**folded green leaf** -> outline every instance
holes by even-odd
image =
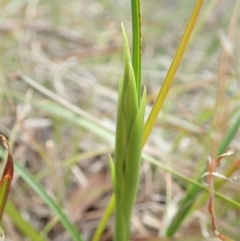
[[[135,200],[138,188],[140,170],[141,160],[142,140],[144,117],[146,102],[146,92],[145,88],[139,104],[138,102],[138,98],[135,78],[133,69],[130,58],[130,54],[126,34],[122,25],[125,44],[124,45],[124,71],[123,78],[120,82],[119,86],[119,90],[116,132],[115,151],[115,183],[114,188],[116,200],[116,213],[115,236],[115,240],[118,241],[128,240],[130,237],[130,223],[131,215]]]

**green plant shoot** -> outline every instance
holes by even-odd
[[[190,18],[188,22],[187,26],[177,50],[162,87],[160,91],[149,116],[148,117],[143,130],[142,138],[142,142],[141,146],[144,146],[151,132],[160,111],[163,105],[165,99],[168,93],[168,91],[172,83],[177,70],[187,46],[195,24],[199,15],[204,0],[198,0],[196,3]],[[132,8],[133,22],[136,24],[133,24],[133,37],[133,51],[135,45],[135,53],[140,54],[140,41],[135,39],[140,38],[141,34],[141,29],[137,30],[140,26],[140,19],[134,20],[136,18],[140,18],[140,5],[138,1],[132,1]],[[107,217],[110,217],[110,210],[113,211],[115,202],[113,201],[115,197],[112,197],[106,210],[105,214],[98,227],[96,231],[92,240],[95,241],[99,240],[101,235],[102,234],[107,222]],[[125,47],[125,67],[124,74],[128,73],[127,68],[129,72],[129,68],[126,63],[130,63],[130,56],[128,48],[128,44],[125,32],[124,31]],[[138,59],[138,57],[135,57],[134,65],[137,69],[135,72],[140,74],[140,69],[141,59]],[[116,206],[116,213],[118,213],[119,207]],[[120,91],[119,93],[119,101],[121,100]],[[118,175],[115,175],[115,178],[118,179]],[[119,140],[119,144],[121,145],[125,142],[121,143]],[[128,51],[126,54],[126,45]],[[116,174],[119,170],[115,170]],[[115,189],[115,196],[116,194],[116,187]],[[117,169],[118,165],[114,168]],[[126,62],[126,57],[128,59]],[[119,112],[118,116],[121,114]],[[135,96],[135,94],[132,95]],[[116,203],[117,206],[117,200]],[[114,234],[117,235],[117,233]]]
[[[2,135],[0,135],[0,139],[3,145],[7,150],[8,152],[7,160],[5,166],[0,183],[0,221],[2,220],[2,216],[4,211],[5,206],[8,196],[10,189],[11,183],[13,176],[14,171],[13,162],[11,151],[7,139]]]
[[[135,200],[138,188],[141,159],[142,139],[145,109],[146,103],[146,91],[144,90],[140,103],[138,103],[137,87],[136,85],[134,71],[131,63],[129,47],[125,31],[122,24],[122,28],[124,40],[124,71],[123,78],[120,82],[119,87],[116,134],[115,149],[115,176],[114,189],[116,200],[116,211],[115,234],[115,241],[122,241],[129,240],[130,236],[130,223],[131,215]]]

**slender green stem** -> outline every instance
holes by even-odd
[[[140,1],[138,0],[131,0],[132,18],[132,64],[134,72],[136,83],[138,99],[138,102],[140,102],[141,90],[141,20],[140,5]]]
[[[101,237],[102,233],[106,226],[108,221],[112,214],[115,208],[115,198],[114,194],[113,194],[110,199],[109,203],[106,210],[105,211],[100,223],[99,224],[96,231],[93,236],[92,241],[99,241]]]

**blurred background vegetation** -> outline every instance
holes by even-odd
[[[44,189],[62,209],[81,234],[84,240],[90,240],[112,193],[107,154],[113,152],[118,83],[123,70],[123,42],[120,25],[122,21],[131,39],[131,23],[130,0],[101,1],[73,0],[0,0],[0,132],[9,138],[13,151],[14,158],[17,163],[32,174],[31,178],[42,185]],[[171,167],[179,173],[194,179],[199,171],[206,165],[208,156],[216,157],[221,141],[239,116],[240,26],[240,4],[238,0],[212,0],[205,3],[188,48],[155,128],[144,151],[165,165]],[[142,83],[147,86],[148,98],[148,114],[168,69],[195,2],[187,0],[152,0],[142,2]],[[177,207],[177,203],[184,195],[190,183],[145,161],[143,163],[139,193],[132,221],[133,225],[132,237],[157,237],[162,231],[171,218],[163,215],[168,203],[174,211]],[[46,240],[72,241],[67,228],[63,227],[58,218],[49,208],[45,201],[26,182],[17,168],[15,174],[7,208],[2,224],[9,241],[33,240],[29,234],[29,225]],[[211,230],[208,212],[204,201],[180,227],[176,236],[185,238],[194,236],[207,238],[214,236]],[[219,230],[234,239],[239,240],[240,210],[216,198],[216,216]],[[222,174],[231,167],[233,176],[239,176],[240,136],[239,131],[229,145],[235,149],[235,154],[223,161],[218,171]],[[223,195],[240,203],[239,181],[225,183],[218,191]],[[113,228],[113,219],[111,219],[101,240],[112,240]],[[1,158],[5,156],[2,148],[0,149]]]

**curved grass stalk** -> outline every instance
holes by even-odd
[[[24,235],[24,236],[29,238],[30,240],[35,241],[47,241],[49,240],[45,238],[43,234],[38,232],[35,228],[23,218],[15,206],[13,202],[9,201],[8,201],[6,205],[6,212],[9,216],[20,232],[21,231]]]
[[[170,67],[166,76],[163,84],[151,111],[144,127],[143,142],[143,146],[144,146],[150,134],[162,107],[168,92],[173,81],[175,75],[187,46],[195,24],[199,15],[201,8],[203,4],[204,0],[198,0],[196,3],[186,28],[175,55]]]
[[[14,167],[19,174],[25,181],[42,199],[59,219],[59,220],[65,228],[71,237],[73,241],[81,241],[83,240],[80,234],[74,225],[73,225],[57,203],[52,199],[44,189],[31,173],[30,173],[23,167],[17,163],[15,163]]]

